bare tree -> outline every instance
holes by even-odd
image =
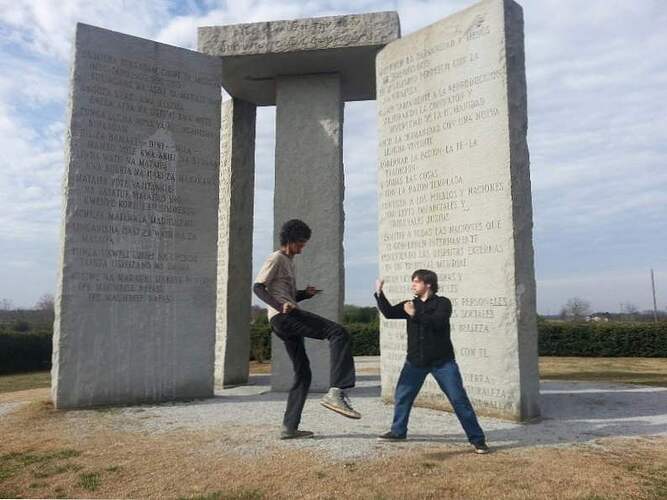
[[[564,319],[568,319],[576,321],[583,319],[591,313],[591,306],[589,302],[584,299],[577,297],[573,297],[568,300],[561,310],[561,315]]]
[[[42,295],[35,305],[35,309],[43,311],[54,312],[54,298],[52,294],[47,294]]]
[[[0,310],[8,311],[13,309],[13,305],[11,300],[3,298],[1,299],[0,300]]]
[[[621,314],[630,319],[635,319],[639,313],[638,307],[634,304],[628,302],[621,304]]]

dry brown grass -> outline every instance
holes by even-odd
[[[655,386],[667,387],[667,358],[593,358],[571,357],[540,357],[539,363],[540,369],[540,377],[546,379],[573,380],[587,380],[601,382],[637,384]]]
[[[22,391],[25,390],[50,386],[50,371],[39,371],[37,372],[33,372],[0,376],[0,394],[8,392]]]
[[[271,362],[265,362],[261,363],[257,361],[250,361],[249,369],[250,373],[259,374],[271,374]]]
[[[332,461],[308,452],[268,452],[260,458],[210,452],[212,444],[239,438],[220,431],[174,432],[155,435],[114,431],[106,424],[104,411],[94,415],[81,424],[67,418],[67,413],[54,410],[48,400],[48,388],[0,394],[0,402],[17,401],[30,402],[21,409],[0,419],[0,497],[147,498],[255,499],[264,498],[481,498],[521,499],[532,498],[594,499],[611,498],[667,498],[667,438],[604,439],[596,441],[594,445],[575,445],[563,447],[499,449],[487,456],[473,455],[466,446],[439,443],[431,448],[378,459],[349,462]],[[667,360],[643,358],[540,358],[542,377],[667,385]],[[270,373],[270,364],[252,363],[252,373]]]
[[[45,400],[36,400],[0,420],[0,496],[99,498],[227,498],[246,499],[269,498],[492,498],[514,499],[535,498],[591,499],[596,498],[658,498],[667,494],[667,438],[610,439],[597,441],[595,446],[585,445],[545,448],[501,448],[486,456],[475,455],[466,447],[454,444],[438,444],[431,448],[378,459],[349,462],[335,462],[307,452],[269,452],[260,458],[210,452],[212,445],[233,438],[222,431],[174,432],[157,435],[114,431],[107,426],[105,412],[95,413],[83,423],[67,417],[67,413],[55,410]]]

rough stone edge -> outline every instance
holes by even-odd
[[[60,212],[60,222],[58,260],[54,306],[54,317],[52,346],[51,389],[50,387],[51,400],[56,408],[60,402],[59,389],[60,345],[63,335],[61,325],[63,321],[63,314],[62,307],[64,276],[66,225],[66,216],[69,203],[69,176],[71,160],[72,142],[71,128],[74,104],[74,85],[77,65],[77,49],[81,23],[77,23],[75,30],[75,36],[70,49],[70,57],[71,63],[69,79],[68,101],[65,119],[67,126],[65,133],[64,148],[64,166],[61,183],[61,192],[62,196]]]
[[[400,19],[397,11],[381,11],[369,13],[335,16],[328,16],[290,20],[285,20],[217,26],[208,26],[198,27],[198,50],[206,54],[221,56],[238,56],[318,50],[337,49],[352,47],[383,46],[401,37]],[[313,46],[291,45],[287,48],[274,50],[271,45],[271,25],[286,25],[299,21],[302,25],[313,24],[318,21],[340,19],[345,17],[368,18],[372,28],[372,34],[370,42],[346,44],[336,44]],[[267,46],[258,51],[254,46],[246,50],[233,50],[227,51],[220,48],[221,41],[238,39],[244,30],[253,31],[245,35],[256,39],[260,37]],[[345,37],[338,34],[337,40]]]
[[[536,310],[536,289],[534,265],[532,201],[529,154],[527,140],[527,89],[525,71],[524,27],[523,8],[512,0],[502,0],[506,46],[507,96],[509,124],[511,192],[512,200],[512,215],[514,227],[514,255],[515,287],[517,311],[517,337],[519,361],[519,382],[521,387],[519,417],[523,421],[538,418],[540,414],[539,403],[539,379]]]

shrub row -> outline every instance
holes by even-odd
[[[52,343],[52,335],[49,333],[30,333],[0,332],[0,374],[20,373],[21,372],[45,370],[49,369],[51,365]]]
[[[656,324],[638,323],[577,323],[541,321],[538,324],[539,338],[539,354],[545,356],[622,357],[667,357],[667,321]],[[49,369],[51,364],[52,338],[50,332],[43,330],[20,333],[7,328],[0,328],[0,374],[5,374]],[[353,355],[379,355],[379,338],[377,324],[373,323],[352,323],[345,325],[351,335]],[[250,326],[251,346],[250,358],[262,362],[271,360],[271,331],[269,325],[265,318],[256,321]]]
[[[352,350],[354,356],[372,356],[380,354],[378,326],[377,324],[355,323],[344,325],[352,337]]]
[[[657,324],[651,324],[639,322],[589,323],[558,323],[542,321],[538,323],[539,339],[539,354],[546,356],[618,357],[667,357],[667,322],[661,322]]]
[[[641,322],[587,323],[573,323],[569,322],[555,323],[541,320],[538,324],[539,355],[544,356],[616,357],[667,357],[667,322],[651,324]],[[379,338],[377,323],[351,323],[344,325],[352,336],[353,355],[379,355]],[[251,359],[266,360],[270,359],[270,326],[266,324],[252,326],[251,333]]]

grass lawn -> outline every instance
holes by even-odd
[[[611,358],[556,357],[540,357],[540,375],[541,379],[578,380],[648,385],[653,386],[667,387],[667,358],[625,358],[621,357]]]
[[[35,400],[0,421],[0,498],[141,498],[228,499],[245,500],[290,498],[401,499],[487,498],[517,500],[550,498],[580,500],[665,498],[667,492],[667,438],[642,438],[598,439],[594,444],[575,444],[565,447],[540,447],[498,448],[486,456],[475,455],[467,446],[445,443],[369,459],[334,461],[313,450],[264,448],[256,455],[247,456],[225,451],[225,444],[239,439],[238,428],[229,429],[225,427],[198,431],[174,431],[159,433],[124,431],[111,424],[106,412],[88,412],[70,419],[67,412],[54,411],[45,400]]]
[[[372,458],[343,461],[330,460],[315,449],[264,448],[255,456],[226,451],[227,444],[244,439],[243,427],[182,430],[154,433],[113,425],[113,412],[56,412],[48,401],[49,372],[0,376],[0,400],[29,402],[16,411],[0,417],[0,498],[171,498],[202,499],[345,498],[356,499],[379,498],[493,498],[515,500],[538,498],[580,499],[644,499],[667,498],[667,437],[602,438],[586,443],[552,447],[499,447],[487,456],[474,455],[465,444],[444,442]],[[542,378],[632,383],[667,386],[667,358],[568,358],[544,357],[539,360]],[[250,364],[252,373],[270,372],[270,364]],[[28,388],[36,391],[10,394]]]
[[[37,372],[33,372],[8,375],[0,375],[0,393],[12,392],[40,388],[46,388],[50,386],[50,371],[41,371]]]

